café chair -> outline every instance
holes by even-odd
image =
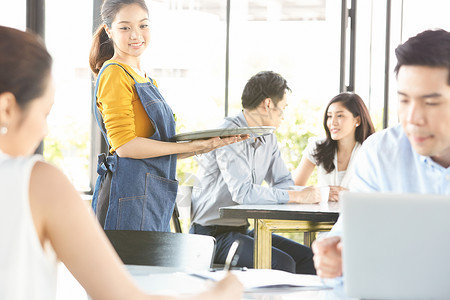
[[[182,233],[182,229],[180,219],[180,214],[178,208],[177,203],[175,203],[174,210],[173,212],[171,221],[173,226],[173,231],[176,233]]]
[[[179,185],[174,210],[172,216],[172,220],[173,231],[178,233],[182,233],[183,231],[181,220],[183,220],[184,224],[189,224],[190,220],[191,197],[192,193],[193,185]],[[186,232],[189,229],[184,228]]]
[[[124,230],[104,230],[107,236],[124,264],[131,265],[142,265],[153,266],[174,267],[186,269],[203,270],[207,270],[211,268],[214,256],[216,244],[215,237],[203,235],[166,232],[138,231]]]

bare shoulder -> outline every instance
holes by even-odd
[[[32,170],[31,175],[30,182],[33,184],[46,185],[44,186],[55,185],[63,181],[67,180],[66,176],[56,167],[46,162],[38,161],[34,166]]]
[[[76,191],[67,178],[63,172],[56,167],[50,164],[45,162],[39,161],[34,166],[31,173],[30,182],[30,190],[31,198],[37,199],[43,201],[50,201],[67,199],[69,195],[76,193]],[[64,195],[67,197],[60,197]]]

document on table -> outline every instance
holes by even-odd
[[[135,282],[143,291],[154,294],[165,295],[188,295],[198,293],[206,290],[210,285],[210,281],[191,276],[187,273],[181,272],[176,272],[172,273],[154,273],[138,275],[132,275]]]
[[[187,295],[204,291],[210,287],[212,282],[220,280],[226,275],[226,271],[190,271],[161,272],[157,271],[149,272],[139,269],[132,272],[133,279],[140,288],[149,293],[165,295]],[[239,270],[234,270],[230,271],[243,283],[245,294],[260,293],[270,293],[285,294],[302,291],[316,291],[330,289],[330,287],[323,285],[319,276],[295,274],[277,270],[265,269],[248,269],[243,271]]]
[[[232,273],[235,274],[242,283],[244,287],[244,291],[247,293],[257,292],[258,293],[265,292],[263,293],[272,292],[291,292],[303,290],[314,290],[331,289],[330,287],[324,286],[318,276],[311,275],[293,274],[285,271],[266,269],[249,269],[244,271],[237,270],[233,270]],[[215,281],[219,280],[225,276],[225,271],[216,271],[214,272],[204,271],[192,273],[190,275],[194,277],[213,280]]]

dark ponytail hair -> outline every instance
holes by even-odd
[[[14,95],[20,108],[24,110],[31,101],[43,95],[46,89],[51,72],[52,63],[52,59],[45,46],[39,37],[32,34],[8,27],[0,26],[0,93],[9,92]]]
[[[109,38],[102,24],[99,26],[94,34],[89,57],[89,62],[91,70],[95,75],[99,75],[98,74],[104,62],[109,59],[113,57],[114,53],[114,49],[112,41]]]
[[[105,0],[102,5],[101,14],[102,24],[97,29],[93,36],[93,40],[90,51],[89,60],[90,67],[95,76],[97,76],[104,62],[112,58],[114,54],[114,48],[112,40],[108,36],[104,28],[104,24],[110,28],[117,14],[123,6],[134,4],[138,5],[148,13],[148,9],[145,0]]]
[[[339,102],[343,105],[352,113],[353,117],[360,117],[361,121],[359,126],[355,129],[355,140],[362,144],[367,138],[369,136],[375,132],[374,126],[367,108],[360,96],[354,93],[347,92],[343,92],[331,99],[326,108],[324,115],[323,125],[326,132],[326,140],[317,146],[315,154],[313,156],[316,160],[318,165],[322,165],[325,170],[329,173],[335,169],[334,161],[335,153],[337,146],[337,141],[333,140],[327,125],[327,120],[328,110],[331,104]]]

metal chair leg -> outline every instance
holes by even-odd
[[[176,233],[182,233],[181,225],[180,222],[179,217],[179,213],[176,202],[174,208],[174,210],[172,216],[172,221],[174,229]]]

